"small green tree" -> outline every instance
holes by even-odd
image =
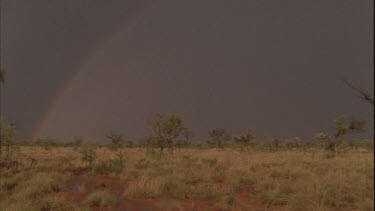
[[[343,143],[343,136],[349,133],[354,132],[360,132],[364,131],[365,123],[364,121],[357,120],[352,118],[349,122],[347,119],[344,115],[339,116],[334,122],[334,126],[335,132],[334,137],[332,137],[325,133],[319,133],[315,135],[315,139],[319,142],[320,146],[321,146],[333,152],[337,151],[337,146],[338,146]]]
[[[124,140],[123,139],[121,134],[115,134],[111,132],[107,135],[106,136],[111,142],[109,145],[109,149],[110,149],[117,152],[117,154],[116,154],[119,159],[120,164],[122,167],[123,163],[124,157],[123,147],[124,149],[127,145],[127,142]]]
[[[176,113],[167,114],[159,113],[154,113],[156,114],[151,114],[149,120],[148,118],[148,123],[153,133],[153,137],[157,144],[160,148],[161,153],[166,146],[168,146],[171,150],[173,146],[173,141],[179,136],[182,134],[185,129],[182,122],[180,115]]]
[[[300,148],[302,146],[302,142],[300,138],[299,137],[295,137],[291,139],[286,141],[285,144],[285,145],[287,149]]]
[[[243,135],[239,135],[233,136],[234,141],[239,144],[242,146],[240,147],[247,147],[254,143],[253,142],[255,138],[251,129],[250,129]]]
[[[332,151],[335,151],[335,146],[336,144],[333,138],[332,138],[326,133],[318,133],[314,135],[315,140],[317,141],[320,147],[328,149]]]
[[[82,156],[82,161],[86,162],[89,164],[89,168],[92,168],[92,165],[95,160],[97,156],[96,154],[97,144],[93,141],[89,139],[82,145],[80,152]]]
[[[212,146],[212,145],[216,147],[221,148],[223,147],[223,137],[225,133],[225,129],[219,128],[216,128],[209,130],[208,133],[211,139],[209,141],[208,139],[208,144]]]

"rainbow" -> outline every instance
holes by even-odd
[[[49,122],[54,113],[55,113],[58,106],[61,102],[64,97],[71,89],[77,80],[85,71],[90,64],[96,59],[99,54],[103,51],[114,41],[118,38],[123,31],[138,22],[143,16],[147,11],[155,7],[160,1],[154,1],[151,4],[143,8],[139,11],[132,17],[129,19],[117,29],[112,33],[104,39],[104,41],[99,44],[97,48],[88,55],[73,72],[67,81],[64,83],[55,96],[51,101],[46,111],[43,115],[40,122],[34,130],[32,136],[33,139],[40,137],[45,127]]]

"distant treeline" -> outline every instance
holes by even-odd
[[[255,140],[249,144],[245,145],[238,143],[235,139],[218,142],[215,142],[211,140],[196,142],[187,142],[184,140],[176,140],[173,146],[175,149],[190,148],[200,149],[221,148],[240,148],[244,149],[267,150],[269,151],[280,150],[307,149],[312,148],[320,148],[324,149],[328,147],[323,143],[318,140],[312,141],[302,141],[299,137],[294,138],[285,140],[280,140],[275,138],[271,138],[264,140]],[[74,140],[66,142],[58,142],[52,139],[38,139],[36,140],[22,140],[14,142],[13,145],[24,146],[39,146],[47,149],[51,147],[80,147],[86,140]],[[361,140],[359,139],[352,139],[348,140],[344,140],[338,147],[340,149],[350,149],[348,148],[356,149],[361,148],[370,150],[374,150],[374,140],[366,139]],[[142,148],[155,149],[159,148],[157,143],[153,140],[148,141],[142,140],[135,142],[129,140],[125,140],[125,145],[121,148]],[[110,147],[111,142],[103,144],[95,143],[99,147]]]
[[[152,132],[152,135],[136,141],[124,139],[122,134],[110,132],[105,137],[109,141],[105,144],[99,144],[92,140],[77,136],[72,138],[72,140],[67,142],[59,142],[51,137],[40,138],[33,140],[15,140],[16,129],[15,125],[4,122],[2,124],[2,138],[7,154],[10,154],[10,150],[19,146],[41,146],[48,150],[52,147],[72,147],[77,148],[88,142],[98,147],[107,147],[119,149],[139,147],[154,151],[157,147],[161,152],[166,148],[173,152],[173,149],[190,148],[202,149],[217,148],[228,148],[253,149],[273,151],[280,150],[306,149],[315,147],[329,150],[333,152],[346,150],[352,148],[363,148],[371,150],[374,146],[374,140],[362,140],[356,139],[344,140],[344,136],[351,133],[364,131],[365,125],[364,121],[353,119],[348,119],[343,115],[334,120],[334,134],[320,133],[315,134],[314,141],[303,141],[297,137],[285,140],[280,140],[276,138],[268,138],[264,140],[260,140],[256,139],[251,129],[249,129],[242,134],[229,136],[223,128],[216,128],[208,130],[209,140],[198,142],[192,142],[194,135],[193,131],[185,127],[179,114],[173,113],[170,114],[157,113],[150,115],[147,123]],[[3,150],[0,144],[0,155]]]

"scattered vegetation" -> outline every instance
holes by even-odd
[[[96,145],[92,140],[89,140],[84,143],[80,152],[82,156],[82,161],[84,161],[88,163],[88,167],[91,168],[92,168],[93,163],[95,160],[97,156],[96,151],[97,146]]]
[[[281,140],[270,137],[263,141],[257,140],[251,129],[241,135],[233,136],[233,140],[224,141],[225,129],[210,129],[210,141],[197,143],[190,140],[192,132],[183,127],[181,119],[178,115],[159,114],[149,122],[154,135],[135,145],[124,139],[121,134],[107,133],[108,145],[100,145],[89,139],[75,138],[70,143],[58,143],[49,138],[41,140],[17,142],[20,150],[11,151],[12,157],[4,153],[0,161],[0,210],[88,210],[102,207],[123,206],[120,201],[139,200],[151,200],[155,208],[162,205],[157,204],[164,199],[172,200],[171,209],[181,209],[192,210],[198,207],[203,210],[256,210],[374,210],[374,179],[373,140],[345,139],[345,135],[351,132],[363,130],[364,124],[356,120],[348,120],[342,116],[337,119],[334,125],[335,133],[332,137],[327,134],[316,135],[316,142],[306,142],[297,137],[285,140]],[[177,154],[172,151],[175,146],[180,150]],[[49,144],[50,149],[46,150],[45,142],[56,144]],[[171,150],[163,151],[164,147]],[[346,153],[340,153],[344,148]]]
[[[364,130],[364,125],[365,125],[363,121],[361,121],[353,119],[348,123],[347,118],[343,115],[341,116],[335,120],[335,126],[334,124],[335,133],[334,138],[325,133],[319,133],[315,135],[315,139],[318,141],[321,146],[333,152],[336,152],[338,146],[342,146],[344,142],[343,141],[343,136],[351,132],[355,132],[358,131],[360,132]]]

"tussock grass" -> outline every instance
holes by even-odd
[[[107,191],[103,190],[98,190],[88,195],[87,198],[84,203],[89,206],[110,206],[114,204],[115,202],[115,200],[113,198]]]
[[[135,198],[150,199],[169,198],[179,200],[213,200],[217,209],[234,210],[250,206],[244,204],[236,191],[242,187],[251,187],[247,197],[253,198],[252,202],[264,207],[270,207],[282,210],[330,210],[334,209],[373,210],[374,192],[373,151],[350,150],[342,154],[334,154],[315,149],[280,151],[240,150],[226,148],[222,149],[184,149],[170,153],[149,152],[140,148],[124,149],[125,158],[121,166],[118,165],[116,154],[112,151],[105,148],[99,148],[92,170],[83,173],[86,174],[120,178],[126,185],[122,196],[126,198]],[[55,170],[82,168],[88,165],[81,161],[79,151],[67,147],[53,148],[49,151],[36,147],[22,147],[16,156],[26,166],[18,169],[0,169],[1,181],[0,203],[4,210],[37,210],[43,207],[53,207],[56,211],[65,209],[58,199],[53,194],[63,189],[66,177]],[[102,206],[106,206],[106,201],[98,201],[99,196],[110,200],[108,193],[100,192],[89,196],[87,204],[93,205],[98,203]],[[27,157],[32,156],[38,161],[37,165],[29,167]],[[53,195],[46,201],[41,201],[42,196]],[[22,206],[15,202],[23,201]]]
[[[154,198],[159,197],[161,194],[159,187],[160,186],[160,182],[158,179],[154,179],[148,178],[144,176],[133,182],[129,183],[124,193],[124,196],[128,198],[143,198],[141,199]]]
[[[236,197],[233,193],[229,193],[224,195],[220,198],[220,200],[216,203],[216,207],[220,210],[234,210],[239,209],[240,211],[242,207],[240,206],[241,204],[237,201]]]
[[[4,197],[0,197],[1,203],[0,210],[74,210],[73,206],[66,203],[63,199],[56,196],[55,193],[64,189],[66,180],[64,175],[54,172],[44,172],[44,169],[26,169],[13,175],[8,175],[7,172],[1,172],[1,193],[5,192]]]

